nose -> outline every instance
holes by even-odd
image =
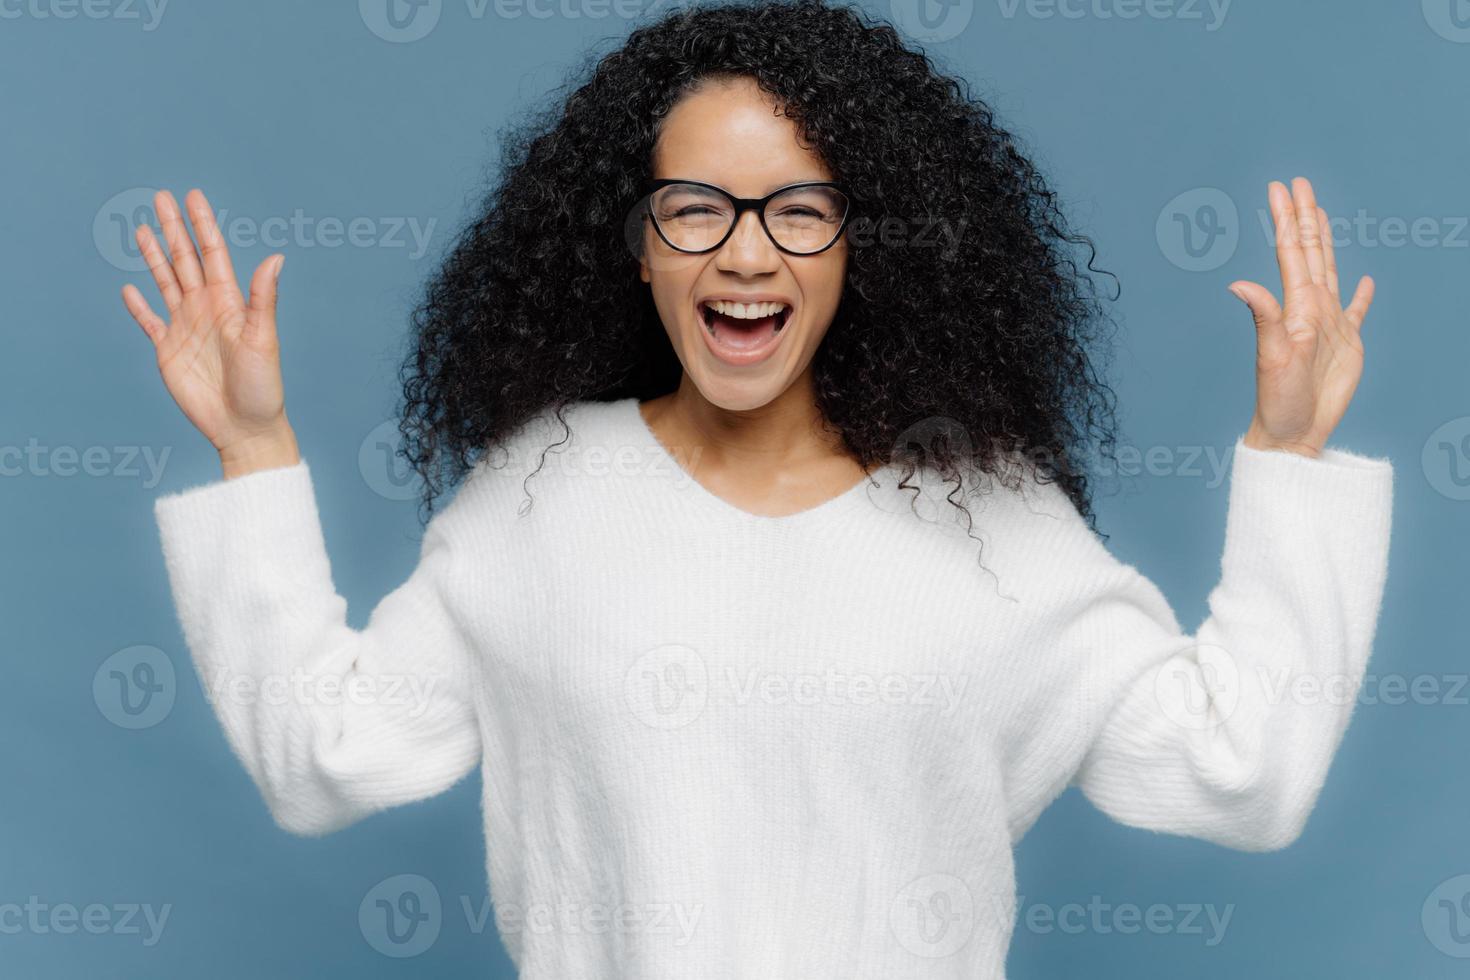
[[[717,252],[715,262],[717,269],[739,275],[749,276],[778,271],[781,260],[779,251],[764,230],[758,214],[752,210],[740,215],[730,236]]]

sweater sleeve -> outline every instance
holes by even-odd
[[[429,521],[417,566],[406,580],[378,603],[361,631],[346,625],[346,602],[334,589],[308,465],[304,459],[294,465],[263,470],[159,497],[154,504],[168,576],[185,642],[231,748],[261,792],[277,825],[290,832],[311,837],[333,832],[375,811],[442,793],[470,771],[480,758],[481,745],[468,678],[469,648],[444,602],[442,586],[450,556],[446,521],[452,519],[455,501]]]
[[[1234,450],[1221,575],[1208,600],[1209,614],[1193,637],[1182,632],[1161,592],[1136,570],[1119,562],[1109,587],[1090,597],[1072,637],[1086,637],[1084,730],[1091,742],[1072,780],[1098,809],[1126,825],[1203,839],[1246,852],[1282,849],[1299,837],[1349,722],[1369,658],[1386,574],[1391,514],[1392,472],[1390,461],[1328,448],[1318,458],[1250,448],[1238,439]]]

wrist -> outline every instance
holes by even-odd
[[[224,477],[228,479],[265,469],[290,466],[300,461],[299,448],[293,432],[288,423],[283,423],[279,428],[241,439],[218,449]]]
[[[1319,457],[1322,448],[1303,441],[1283,440],[1271,437],[1257,419],[1253,419],[1242,439],[1242,443],[1252,449],[1268,451],[1286,451],[1313,458]]]

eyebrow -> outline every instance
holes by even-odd
[[[714,189],[719,185],[707,186],[703,186],[700,184],[691,183],[690,188],[691,192],[698,193],[707,196],[719,196],[718,191]]]
[[[829,178],[817,177],[802,177],[797,179],[787,180],[769,187],[761,193],[753,196],[762,197],[781,189],[795,185],[813,183],[828,183],[832,182]],[[705,179],[685,176],[664,178],[655,176],[651,179],[664,179],[693,182],[717,187],[736,197],[740,196],[717,182]]]

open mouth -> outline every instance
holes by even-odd
[[[736,350],[758,348],[783,330],[792,308],[787,304],[779,302],[736,303],[723,300],[710,300],[699,303],[699,313],[703,327],[718,344]]]

